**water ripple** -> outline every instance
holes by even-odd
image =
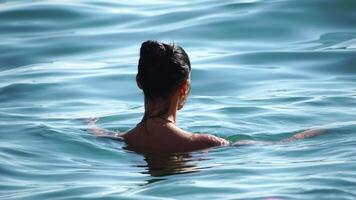
[[[355,144],[356,94],[355,86],[356,40],[356,2],[348,0],[309,1],[305,0],[247,0],[149,1],[137,0],[124,2],[87,0],[70,1],[58,0],[49,1],[7,0],[0,2],[0,130],[0,199],[60,199],[86,198],[160,199],[165,198],[184,199],[188,198],[205,199],[207,195],[214,199],[354,199],[356,155],[354,148]],[[326,135],[292,143],[216,148],[206,152],[195,152],[183,155],[145,155],[126,150],[124,144],[113,140],[95,138],[87,132],[86,117],[101,117],[98,124],[111,130],[127,131],[140,121],[143,110],[143,96],[134,84],[140,43],[148,38],[179,43],[187,50],[192,62],[192,90],[188,103],[180,113],[178,120],[179,126],[192,132],[208,132],[235,141],[250,139],[276,141],[312,127],[328,129]]]

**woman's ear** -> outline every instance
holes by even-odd
[[[141,81],[137,73],[136,77],[136,81],[137,85],[141,90],[142,88],[142,86]]]
[[[180,96],[179,101],[178,108],[176,109],[180,110],[185,104],[186,100],[187,100],[190,89],[190,81],[186,81],[182,83],[179,89]]]
[[[187,96],[189,92],[189,84],[191,84],[187,81],[186,81],[181,85],[180,90],[180,92],[182,96]]]

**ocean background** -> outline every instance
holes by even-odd
[[[0,0],[0,199],[238,199],[356,199],[356,0],[161,0],[147,1],[51,0]],[[295,133],[312,128],[326,128],[328,133],[317,137],[284,144],[233,146],[176,155],[143,155],[127,150],[123,142],[96,137],[87,131],[86,118],[99,117],[98,125],[111,130],[127,131],[141,120],[143,109],[143,96],[135,84],[139,48],[142,42],[149,39],[177,43],[185,48],[192,62],[192,91],[186,106],[178,115],[178,127],[197,133],[211,133],[234,142],[243,139],[275,141],[291,136]]]

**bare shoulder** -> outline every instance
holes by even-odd
[[[124,139],[126,141],[131,140],[133,136],[134,137],[138,134],[136,133],[137,131],[137,127],[134,128],[124,133],[122,133],[117,137],[120,137]]]
[[[218,146],[225,146],[231,144],[226,140],[224,139],[211,134],[202,134],[192,133],[181,129],[177,127],[172,127],[174,128],[177,135],[179,135],[179,136],[189,140],[189,142],[193,144],[194,145],[207,147]]]
[[[211,134],[193,134],[192,138],[198,142],[200,143],[204,143],[208,145],[215,146],[226,146],[230,144],[230,142],[225,139],[221,138]]]

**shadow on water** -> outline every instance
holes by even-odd
[[[184,174],[198,172],[200,171],[196,163],[198,161],[202,159],[195,156],[192,152],[176,153],[154,152],[141,152],[136,150],[132,151],[130,147],[125,147],[123,148],[131,152],[139,154],[144,157],[145,164],[133,165],[133,167],[142,168],[145,170],[141,174],[148,174],[152,177],[164,177],[172,175],[180,174]],[[152,182],[156,182],[154,178],[153,181],[148,181],[147,185]]]

